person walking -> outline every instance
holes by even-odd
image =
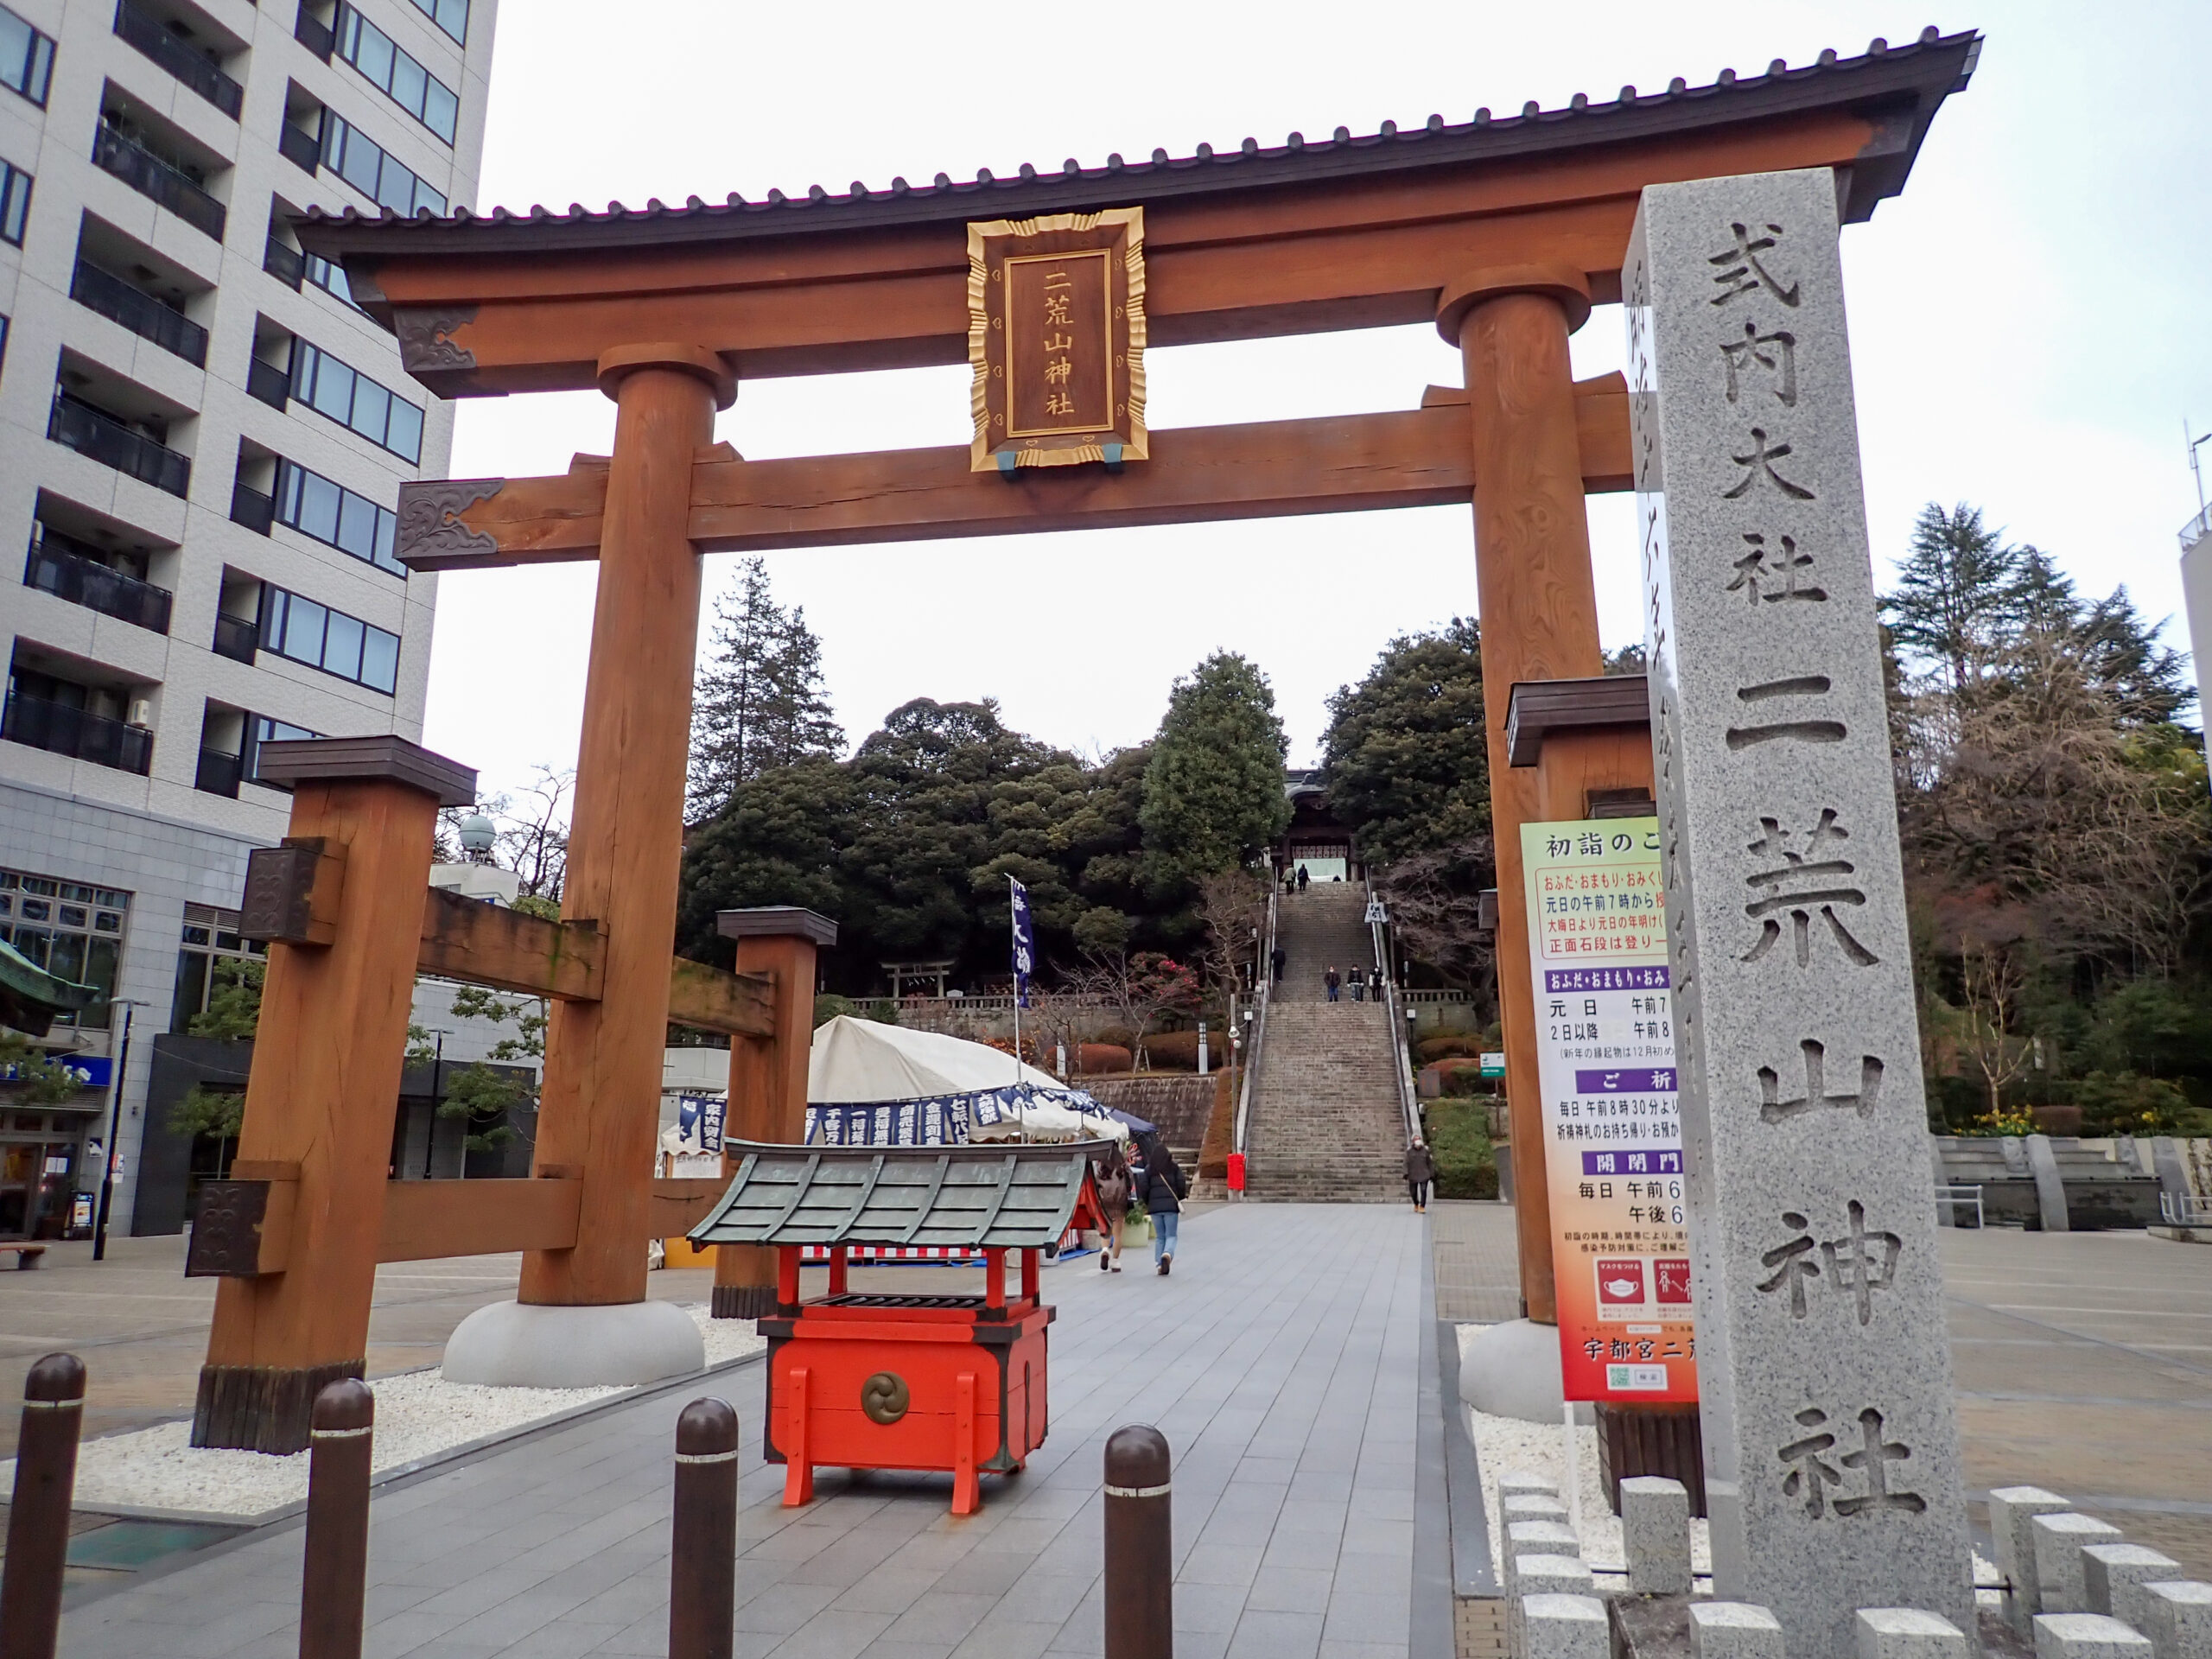
[[[1101,1270],[1121,1271],[1122,1232],[1130,1207],[1133,1184],[1129,1168],[1118,1146],[1103,1160],[1094,1161],[1094,1177],[1101,1209],[1107,1224],[1101,1255]]]
[[[1416,1136],[1408,1146],[1406,1155],[1406,1177],[1416,1214],[1425,1213],[1434,1177],[1434,1166],[1431,1151],[1423,1140]]]
[[[1324,976],[1324,982],[1327,1001],[1333,1003],[1339,1000],[1340,976],[1335,966],[1332,964],[1326,967]]]
[[[1349,971],[1349,983],[1354,1002],[1363,1002],[1365,999],[1365,977],[1363,969],[1356,964]]]
[[[1281,983],[1284,978],[1287,962],[1287,950],[1279,944],[1271,950],[1270,958],[1273,982],[1278,984]]]
[[[1138,1137],[1143,1161],[1138,1192],[1153,1223],[1156,1273],[1162,1277],[1169,1275],[1176,1248],[1180,1201],[1188,1196],[1188,1181],[1155,1131]]]
[[[1310,880],[1308,869],[1305,864],[1301,863],[1298,866],[1296,879],[1298,891],[1301,893],[1306,890]]]

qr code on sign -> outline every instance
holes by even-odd
[[[1642,1391],[1664,1391],[1668,1386],[1667,1367],[1662,1365],[1610,1364],[1607,1368],[1607,1388],[1611,1390],[1624,1392]]]

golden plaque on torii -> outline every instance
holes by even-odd
[[[969,359],[974,372],[972,470],[978,472],[1103,461],[1110,467],[1146,457],[1143,209],[1134,207],[969,224]]]

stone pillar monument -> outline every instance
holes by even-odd
[[[1856,1608],[1916,1606],[1974,1629],[1969,1551],[1936,1236],[1911,969],[1840,269],[1836,180],[1820,169],[1656,186],[1644,190],[1624,276],[1649,675],[1697,1299],[1697,1351],[1718,1597],[1765,1605],[1779,1617],[1793,1659],[1851,1652]]]

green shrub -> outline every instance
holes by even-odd
[[[1424,1065],[1445,1058],[1462,1057],[1478,1057],[1483,1051],[1480,1038],[1463,1035],[1445,1035],[1421,1039],[1414,1046],[1419,1062]]]
[[[1435,1195],[1444,1198],[1495,1198],[1498,1193],[1498,1178],[1495,1154],[1488,1132],[1488,1104],[1447,1098],[1429,1102],[1425,1115],[1425,1132],[1437,1171]]]

